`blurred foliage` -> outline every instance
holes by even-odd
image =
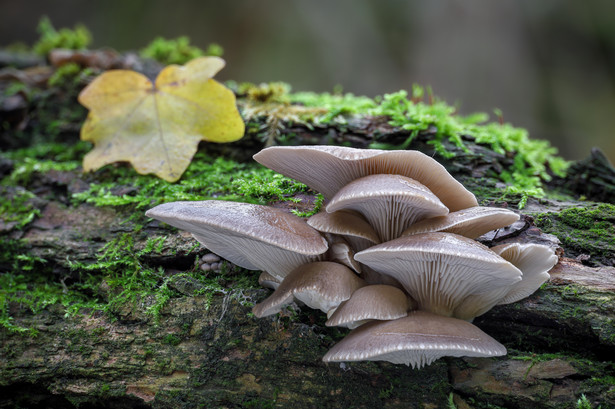
[[[92,42],[92,36],[89,30],[84,25],[76,25],[74,29],[63,28],[56,31],[48,17],[44,16],[40,21],[37,30],[40,35],[38,42],[33,47],[33,51],[40,55],[45,56],[53,49],[60,48],[77,50],[84,49]]]
[[[223,54],[223,48],[217,44],[210,44],[205,51],[195,46],[190,45],[190,39],[186,36],[182,36],[175,39],[166,39],[162,37],[155,38],[151,43],[141,50],[140,54],[142,57],[154,59],[165,65],[174,64],[182,65],[195,58],[203,56],[214,56],[221,57]]]

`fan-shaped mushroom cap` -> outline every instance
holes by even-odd
[[[421,309],[444,315],[450,316],[462,300],[470,294],[510,285],[520,281],[522,274],[517,268],[485,246],[473,240],[451,233],[434,232],[407,236],[380,244],[355,254],[355,259],[379,272],[390,275],[398,280],[417,303]]]
[[[308,218],[307,222],[310,226],[321,232],[335,234],[343,236],[355,251],[360,251],[372,245],[380,242],[378,235],[369,223],[365,219],[358,215],[350,212],[341,211],[329,213],[324,210]]]
[[[325,325],[330,326],[342,326],[353,329],[371,320],[390,320],[400,318],[406,316],[411,306],[407,295],[401,290],[395,287],[387,285],[368,285],[357,290],[352,294],[349,300],[342,302],[339,306],[330,316]]]
[[[337,191],[355,179],[372,174],[399,174],[416,180],[429,188],[451,211],[455,211],[478,205],[475,196],[454,179],[441,164],[430,157],[418,151],[387,151],[371,149],[358,149],[336,146],[309,146],[287,147],[277,146],[267,148],[254,155],[254,159],[265,166],[305,184],[329,198],[333,197]]]
[[[332,212],[349,209],[357,211],[363,215],[378,234],[382,242],[399,237],[402,231],[415,222],[426,218],[448,214],[448,209],[427,187],[412,179],[401,175],[383,174],[364,176],[355,180],[340,189],[330,201],[326,207],[327,212]]]
[[[490,249],[517,267],[523,273],[522,280],[512,285],[468,295],[454,311],[453,316],[461,319],[470,320],[487,312],[495,305],[512,303],[522,299],[532,294],[550,277],[548,271],[557,263],[558,258],[552,249],[544,245],[511,243],[493,247]]]
[[[422,220],[408,227],[401,235],[404,236],[413,234],[440,231],[458,234],[469,238],[474,239],[492,230],[507,226],[519,220],[519,215],[509,210],[505,209],[489,207],[481,207],[478,206],[453,212],[446,215]]]
[[[196,202],[175,202],[159,205],[147,211],[146,215],[192,233],[196,239],[213,252],[242,267],[252,270],[263,270],[280,279],[300,265],[320,259],[328,249],[327,242],[322,235],[299,218],[282,210],[260,205],[213,200]]]
[[[368,323],[354,330],[331,349],[322,359],[326,362],[353,361],[369,360],[374,361],[386,361],[398,364],[404,364],[419,368],[429,364],[443,356],[449,356],[458,357],[462,356],[479,357],[501,356],[506,354],[505,347],[476,327],[466,321],[421,311],[412,311],[406,317],[384,322],[378,321]]]
[[[506,304],[515,302],[524,298],[532,294],[545,282],[550,278],[548,271],[552,269],[558,262],[558,258],[552,249],[547,246],[536,244],[526,244],[513,243],[493,247],[491,250],[510,262],[522,271],[523,275],[522,280],[513,286],[503,299],[501,299],[497,304]]]
[[[254,315],[259,318],[277,313],[284,306],[291,303],[294,297],[311,308],[318,309],[324,312],[336,307],[343,301],[347,300],[355,290],[365,285],[364,281],[348,268],[340,264],[332,262],[314,262],[298,267],[285,277],[282,282],[272,295],[260,303],[255,305],[253,309]]]

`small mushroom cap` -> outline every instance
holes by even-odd
[[[552,249],[544,245],[511,243],[494,247],[490,249],[520,269],[523,273],[522,280],[509,286],[505,286],[487,291],[473,293],[467,296],[454,311],[453,316],[461,319],[470,320],[487,312],[495,305],[512,303],[522,299],[532,294],[550,277],[548,271],[557,263],[558,258]]]
[[[252,270],[265,270],[280,280],[297,266],[319,259],[328,249],[327,243],[320,233],[306,224],[302,219],[276,208],[251,204],[211,200],[196,202],[175,202],[159,205],[147,211],[146,215],[192,233],[196,239],[213,252],[242,267]]]
[[[390,320],[400,318],[406,316],[410,306],[408,296],[401,290],[395,287],[387,285],[368,285],[357,290],[351,295],[350,299],[341,303],[325,324],[328,326],[344,326],[352,329],[357,327],[369,320]]]
[[[475,196],[454,179],[443,166],[432,158],[418,151],[389,151],[370,149],[359,149],[337,146],[278,146],[266,148],[253,156],[255,160],[267,167],[303,183],[322,194],[328,199],[334,196],[337,191],[355,179],[374,174],[398,174],[414,179],[426,186],[452,211],[460,210],[478,205]]]
[[[330,201],[326,207],[327,212],[335,212],[341,210],[355,210],[362,214],[378,234],[382,242],[398,238],[406,228],[417,221],[431,217],[444,215],[448,213],[448,208],[425,186],[415,180],[401,175],[383,174],[376,174],[363,177],[355,180],[340,189]]]
[[[293,297],[307,305],[308,307],[326,312],[333,308],[337,308],[341,302],[349,299],[354,291],[365,285],[365,282],[345,266],[332,262],[314,262],[298,267],[285,277],[273,294],[260,303],[256,304],[253,308],[254,315],[259,318],[277,313],[286,305],[293,301]]]
[[[486,291],[500,287],[509,286],[521,280],[521,271],[485,246],[473,240],[451,233],[434,232],[407,236],[374,246],[356,254],[355,259],[379,272],[389,275],[398,280],[417,303],[421,309],[448,316],[452,315],[454,310],[465,297],[472,293]]]
[[[413,234],[440,231],[458,234],[469,238],[474,239],[492,230],[507,226],[519,220],[519,215],[509,210],[498,208],[477,206],[453,212],[446,215],[422,220],[408,227],[401,235],[404,236]]]
[[[354,330],[331,349],[323,358],[323,362],[358,361],[368,360],[375,361],[386,361],[398,364],[404,364],[419,368],[429,364],[443,356],[453,356],[488,357],[506,355],[505,347],[476,327],[466,321],[421,311],[412,311],[405,317],[390,321],[376,321],[365,324]]]
[[[372,245],[380,242],[378,234],[364,218],[356,214],[344,211],[330,212],[322,211],[308,218],[307,224],[321,232],[335,234],[343,236],[355,251],[360,251]]]
[[[523,275],[521,282],[514,284],[505,297],[498,302],[498,304],[507,304],[515,302],[524,298],[532,294],[545,282],[550,278],[549,271],[558,263],[558,257],[550,247],[544,245],[534,244],[528,244],[512,243],[493,247],[491,250],[510,262],[522,271]]]

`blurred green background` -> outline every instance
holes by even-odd
[[[227,66],[216,78],[255,82],[286,81],[296,90],[329,91],[339,85],[347,92],[371,96],[410,88],[412,83],[431,86],[435,94],[452,103],[458,103],[460,113],[503,111],[505,121],[529,129],[531,137],[549,139],[568,160],[587,157],[592,146],[599,146],[615,163],[615,0],[415,0],[259,0],[214,1],[150,0],[0,0],[0,46],[20,41],[32,44],[37,38],[36,27],[41,16],[46,14],[57,28],[83,23],[91,30],[94,40],[92,47],[108,46],[121,51],[141,49],[157,36],[173,38],[187,34],[193,44],[202,48],[213,42],[223,46]]]

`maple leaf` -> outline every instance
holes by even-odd
[[[83,159],[83,171],[91,171],[113,162],[126,161],[131,163],[139,174],[154,173],[159,177],[170,182],[178,180],[189,164],[201,140],[212,142],[231,142],[240,139],[244,133],[244,123],[236,107],[234,93],[212,78],[226,63],[219,57],[201,57],[193,60],[183,66],[171,65],[163,69],[153,83],[142,74],[128,70],[110,70],[100,75],[79,94],[79,102],[91,111],[81,129],[81,139],[93,142],[95,146]]]

